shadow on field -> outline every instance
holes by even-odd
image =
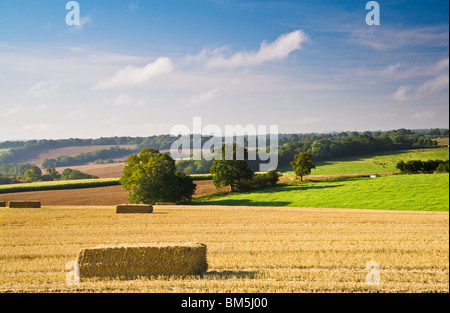
[[[284,193],[295,192],[300,192],[308,190],[320,190],[332,188],[342,187],[342,184],[326,185],[306,184],[292,185],[280,185],[252,191],[248,192],[236,193],[239,195],[244,196],[247,194],[258,194],[260,201],[250,200],[252,199],[231,199],[228,197],[233,197],[233,194],[222,195],[214,196],[205,201],[197,201],[193,200],[190,204],[197,205],[207,205],[240,206],[251,206],[274,207],[283,207],[291,205],[292,201],[281,201],[275,200],[261,201],[265,199],[265,196],[282,192]]]
[[[206,202],[199,202],[194,204],[197,205],[215,205],[236,206],[269,206],[280,207],[289,205],[292,202],[280,201],[255,201],[249,200],[243,199],[245,200],[239,200],[226,199],[222,200],[213,200]]]
[[[210,271],[204,274],[204,277],[215,279],[252,279],[257,278],[258,272],[256,271],[231,271],[228,270],[224,271]]]

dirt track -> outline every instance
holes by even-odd
[[[102,187],[85,189],[65,190],[43,191],[28,192],[20,193],[0,194],[0,201],[41,201],[41,205],[103,205],[107,206],[112,205],[124,204],[128,203],[128,195],[122,186],[113,186],[109,187]],[[212,181],[195,181],[197,188],[195,195],[198,196],[214,193],[216,190]]]

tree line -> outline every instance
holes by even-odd
[[[307,134],[280,134],[279,139],[279,158],[281,166],[289,164],[293,157],[301,152],[310,153],[315,160],[324,160],[341,157],[346,157],[382,151],[406,149],[436,147],[437,143],[433,138],[448,137],[448,129],[416,130],[399,129],[399,130],[357,133],[359,132],[346,132],[322,134],[311,133]],[[0,149],[11,149],[0,156],[0,164],[7,163],[18,163],[18,161],[46,150],[71,146],[116,145],[136,145],[135,151],[131,150],[129,154],[140,151],[144,148],[153,148],[159,150],[165,150],[170,149],[173,143],[181,137],[173,137],[169,135],[161,135],[146,137],[113,137],[94,139],[74,139],[48,140],[13,141],[0,142]],[[71,159],[67,156],[45,164],[45,168],[55,166],[64,166],[75,165],[82,164],[82,162],[94,162],[100,159],[111,159],[112,156],[80,156]],[[197,173],[205,173],[205,162],[184,164],[185,168],[190,167],[182,172]],[[186,142],[193,148],[194,144],[194,136],[185,136]],[[211,137],[202,137],[200,145],[208,141]],[[248,141],[245,136],[244,141],[246,146]]]
[[[61,173],[60,173],[54,168],[47,168],[45,175],[40,168],[35,165],[29,164],[0,164],[0,185],[5,184],[27,183],[43,181],[61,181],[72,180],[95,179],[99,177],[92,175],[68,168]]]

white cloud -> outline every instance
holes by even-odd
[[[405,101],[410,99],[411,97],[411,96],[407,94],[413,89],[413,87],[409,85],[404,85],[399,87],[392,97],[394,100],[399,101]]]
[[[445,89],[449,87],[449,78],[448,74],[445,74],[429,80],[424,83],[420,86],[418,87],[417,92],[417,96],[419,97],[428,94],[437,92]]]
[[[311,125],[319,123],[323,121],[325,119],[322,117],[304,117],[301,119],[299,119],[295,121],[295,124],[304,125]]]
[[[449,78],[448,74],[444,74],[436,77],[432,79],[426,81],[421,85],[416,88],[410,85],[404,85],[399,87],[392,97],[394,100],[399,101],[415,100],[418,99],[423,98],[431,94],[436,93],[449,88]]]
[[[187,107],[191,107],[197,105],[207,103],[211,101],[217,97],[219,92],[220,92],[220,88],[218,87],[211,90],[193,95],[191,97],[187,105]]]
[[[133,66],[129,66],[119,71],[112,77],[108,79],[102,81],[93,87],[95,89],[108,89],[118,87],[126,87],[143,85],[153,78],[158,76],[170,74],[174,69],[173,63],[170,58],[162,57],[156,60],[152,63],[147,64],[146,66],[141,68]]]
[[[146,104],[145,100],[141,99],[137,99],[125,93],[121,93],[116,99],[114,103],[119,106],[142,106]]]
[[[11,109],[7,110],[2,113],[2,116],[6,118],[7,117],[11,116],[18,112],[22,110],[22,107],[20,106],[16,106],[18,107],[15,107]]]
[[[139,9],[138,1],[132,1],[129,6],[129,10],[130,9],[132,10]]]
[[[255,52],[238,52],[228,58],[225,57],[221,54],[217,54],[210,59],[207,64],[207,68],[233,68],[255,66],[263,64],[267,62],[285,59],[288,55],[297,50],[301,49],[303,43],[308,40],[308,36],[301,30],[296,30],[296,31],[279,36],[272,44],[265,41],[262,43],[259,50]],[[205,51],[202,52],[204,55]]]
[[[432,119],[436,116],[437,112],[435,111],[424,111],[422,112],[418,112],[412,115],[413,118],[416,119]]]
[[[376,50],[386,50],[395,49],[403,47],[416,47],[420,46],[437,47],[448,47],[449,34],[448,36],[448,25],[443,26],[423,27],[411,29],[374,28],[370,30],[364,29],[353,30],[352,37],[356,39],[360,44],[368,46]]]
[[[47,97],[55,93],[58,89],[59,85],[60,84],[53,80],[51,81],[41,81],[30,87],[26,93],[28,96],[37,97],[35,98],[42,97]]]
[[[29,124],[22,127],[22,131],[31,131],[36,132],[53,131],[58,129],[62,127],[62,124],[56,124],[42,123],[40,124]]]

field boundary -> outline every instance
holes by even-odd
[[[60,190],[77,189],[83,189],[101,187],[115,186],[120,185],[119,179],[111,180],[92,181],[82,182],[78,181],[74,182],[61,182],[58,184],[30,184],[24,185],[16,184],[9,186],[4,186],[0,187],[0,194],[14,193],[18,193],[36,191]]]

